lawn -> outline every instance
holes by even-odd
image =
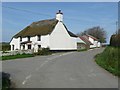
[[[120,70],[118,70],[119,68],[117,67],[120,67],[120,62],[119,64],[120,58],[120,47],[116,47],[108,46],[109,47],[105,47],[107,48],[101,53],[95,56],[96,60],[95,60],[97,64],[105,69],[113,74],[117,76],[120,76]]]
[[[34,57],[34,55],[32,54],[19,54],[15,55],[11,55],[7,56],[2,56],[2,60],[8,60],[12,59],[25,58],[30,57]]]

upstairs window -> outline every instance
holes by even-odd
[[[28,38],[28,41],[30,41],[30,36],[26,37]]]
[[[41,41],[41,36],[39,34],[37,38],[39,38],[36,40]]]

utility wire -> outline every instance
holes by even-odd
[[[12,10],[22,11],[28,13],[36,14],[36,15],[49,16],[51,17],[53,15],[43,13],[39,13],[28,10],[15,8],[14,7],[10,7],[2,6],[3,8],[14,9]],[[83,20],[73,18],[65,17],[66,20],[78,21],[79,22]],[[95,22],[93,21],[91,21],[91,22]],[[87,22],[87,21],[86,20],[86,22]],[[89,22],[90,22],[90,21],[89,21]]]
[[[15,10],[19,11],[17,10],[21,11],[34,14],[47,16],[53,16],[51,15],[43,13],[45,14],[42,13],[39,13],[27,10],[23,9],[25,10],[16,8],[13,7],[10,7],[2,6],[3,8],[7,8]]]

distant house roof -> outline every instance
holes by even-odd
[[[79,38],[85,42],[85,43],[89,45],[94,45],[84,36],[80,36]]]
[[[98,39],[91,35],[87,35],[89,34],[85,35],[85,36],[90,37],[95,40],[98,41]]]
[[[45,20],[34,22],[30,25],[25,28],[14,36],[13,35],[14,38],[21,37],[33,36],[40,35],[44,35],[51,34],[51,33],[54,29],[56,25],[58,22],[58,20],[54,19],[48,19],[50,20]],[[67,30],[68,34],[72,37],[78,37],[76,35],[69,31],[68,30],[65,25],[64,25]]]

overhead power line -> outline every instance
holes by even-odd
[[[22,9],[11,7],[2,6],[3,8],[7,8],[15,10],[19,11],[17,10],[22,11],[28,13],[30,13],[40,15],[49,16],[53,16],[49,14],[34,12],[29,10]]]
[[[4,8],[12,9],[13,10],[22,11],[28,13],[39,15],[46,16],[50,16],[51,17],[53,16],[49,14],[36,12],[28,10],[22,9],[11,7],[5,6],[1,6]],[[82,20],[73,18],[65,17],[66,20],[76,21],[81,22],[79,21],[84,21]],[[86,19],[85,21],[87,22]],[[95,21],[90,21],[93,22]],[[88,22],[90,22],[89,20]]]

